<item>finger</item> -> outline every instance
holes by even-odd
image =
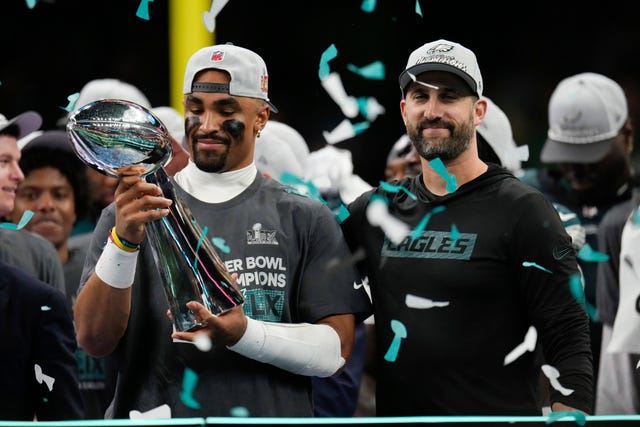
[[[118,177],[135,176],[141,177],[144,173],[146,170],[144,166],[138,165],[130,165],[128,166],[122,167],[116,170],[116,174]]]
[[[189,301],[186,305],[194,314],[200,321],[204,321],[213,315],[208,311],[204,305],[199,302],[195,301]]]
[[[115,192],[116,196],[120,198],[121,203],[128,203],[129,201],[138,199],[146,195],[154,196],[154,197],[163,195],[162,190],[157,185],[150,183],[139,177],[132,176],[121,179]]]
[[[172,339],[177,339],[187,341],[193,341],[193,339],[195,335],[193,332],[174,332],[170,335]]]

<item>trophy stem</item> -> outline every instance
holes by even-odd
[[[161,167],[145,177],[146,181],[156,184],[162,189],[164,197],[173,200],[169,215],[161,219],[146,224],[146,231],[155,261],[159,268],[163,281],[163,285],[176,331],[190,331],[198,329],[202,326],[185,304],[190,301],[200,301],[212,314],[217,315],[244,303],[244,297],[235,285],[213,245],[193,217],[190,210],[180,198],[163,168]]]

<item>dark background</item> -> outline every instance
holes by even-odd
[[[631,12],[627,2],[612,1],[589,6],[582,2],[555,1],[523,2],[465,2],[420,0],[422,17],[415,13],[415,1],[379,0],[373,14],[360,11],[361,0],[291,1],[230,0],[216,19],[216,42],[231,42],[257,51],[266,61],[270,76],[270,98],[282,112],[271,116],[298,129],[313,151],[325,144],[321,131],[330,131],[345,118],[319,83],[318,68],[321,55],[333,42],[339,55],[329,63],[331,70],[339,72],[348,95],[376,98],[387,110],[363,133],[336,146],[352,151],[355,171],[373,185],[382,179],[387,150],[405,132],[399,112],[400,92],[396,81],[411,51],[428,41],[444,38],[461,43],[476,52],[485,82],[485,91],[510,117],[517,144],[529,144],[532,159],[524,166],[537,166],[540,149],[547,131],[547,101],[557,83],[566,76],[585,71],[600,72],[618,81],[628,94],[632,119],[637,123],[640,94],[640,32],[637,15]],[[144,92],[154,106],[169,105],[168,0],[149,2],[150,21],[135,17],[140,0],[85,1],[75,0],[41,0],[30,10],[24,0],[3,0],[0,4],[0,112],[9,118],[29,109],[37,110],[45,117],[44,129],[53,128],[68,103],[67,96],[80,90],[87,81],[97,78],[118,78],[134,84]],[[347,70],[348,63],[360,67],[379,60],[386,65],[386,80],[367,80]],[[365,121],[360,116],[353,123]]]

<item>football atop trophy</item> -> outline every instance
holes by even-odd
[[[70,116],[67,123],[67,131],[72,141],[72,145],[77,155],[89,166],[107,175],[115,177],[119,168],[135,164],[143,165],[146,170],[145,175],[152,173],[158,168],[167,164],[172,156],[172,148],[169,133],[165,126],[152,112],[138,104],[129,101],[116,99],[104,99],[95,101],[81,107]]]

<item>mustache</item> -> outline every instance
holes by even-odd
[[[449,124],[445,122],[440,118],[435,118],[437,119],[425,119],[420,121],[418,126],[422,129],[424,129],[428,127],[443,127],[452,130],[452,126]]]
[[[230,143],[229,139],[224,137],[217,133],[209,133],[207,134],[195,135],[193,136],[193,140],[194,144],[198,143],[200,140],[205,139],[213,140],[219,143],[226,144],[224,145],[229,145]]]

